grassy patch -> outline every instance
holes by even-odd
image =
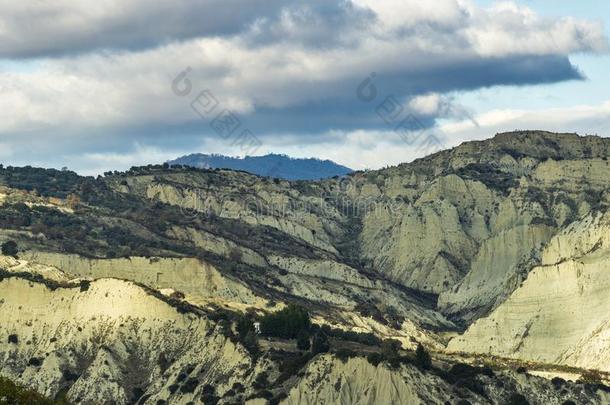
[[[0,377],[0,404],[23,405],[60,405],[69,404],[64,400],[52,400],[47,398],[32,390],[20,386],[5,378]]]

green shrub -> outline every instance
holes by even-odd
[[[312,331],[320,329],[329,337],[337,338],[337,339],[355,342],[370,346],[379,346],[382,344],[382,340],[371,333],[361,332],[357,332],[339,329],[335,328],[331,328],[327,325],[323,325],[320,327],[316,325],[312,325]]]
[[[17,257],[18,251],[18,247],[16,242],[11,240],[6,242],[1,245],[1,250],[3,255]]]
[[[463,363],[455,363],[448,372],[443,372],[440,370],[435,370],[439,375],[448,382],[455,385],[457,387],[461,387],[471,391],[488,399],[485,383],[478,378],[479,375],[483,375],[489,377],[494,377],[494,372],[488,367],[476,367]]]
[[[259,354],[260,350],[257,333],[255,332],[253,320],[248,315],[244,315],[239,318],[236,325],[237,337],[238,341],[246,348],[251,355],[256,356]]]
[[[194,392],[199,383],[199,381],[195,378],[191,377],[182,385],[180,389],[182,393],[190,393]]]
[[[148,398],[151,396],[149,395],[144,396],[145,392],[143,388],[138,387],[134,387],[132,391],[131,399],[132,403],[144,403],[144,400]],[[143,401],[139,401],[142,397]]]
[[[476,367],[463,363],[455,363],[451,368],[449,372],[450,376],[455,379],[468,378],[473,378],[479,375],[485,375],[489,377],[493,377],[494,375],[493,371],[488,367]]]
[[[12,188],[20,189],[30,191],[36,191],[42,196],[50,196],[62,198],[66,198],[68,194],[78,188],[81,183],[87,181],[94,181],[92,177],[81,177],[73,171],[61,171],[54,169],[48,169],[34,168],[30,166],[20,167],[13,167],[9,166],[0,170],[0,178],[4,184]]]
[[[510,405],[529,405],[529,403],[525,397],[521,394],[517,393],[513,393],[510,397],[507,404]]]
[[[28,364],[28,365],[36,367],[40,367],[42,364],[44,359],[40,358],[33,357],[29,359]]]
[[[34,391],[18,386],[6,378],[0,377],[0,403],[5,404],[26,405],[54,405],[67,404],[62,400],[51,400],[46,398]]]
[[[252,319],[248,316],[247,315],[243,315],[238,318],[236,325],[236,330],[238,335],[241,336],[245,337],[245,336],[249,331],[254,330],[254,323]]]
[[[518,182],[511,173],[505,172],[493,165],[480,163],[471,163],[457,170],[456,173],[460,177],[468,179],[473,179],[482,182],[489,188],[496,189],[503,192],[504,194],[508,194],[509,189],[518,186]]]
[[[383,361],[383,358],[381,354],[376,352],[372,352],[374,353],[369,353],[367,356],[367,361],[372,365],[376,367],[377,366]]]
[[[585,370],[581,375],[578,381],[582,381],[583,383],[590,384],[601,384],[602,380],[602,377],[598,370]]]
[[[324,353],[328,352],[330,347],[329,343],[328,338],[321,330],[314,335],[312,343],[311,351],[313,354]]]
[[[311,346],[309,333],[305,330],[301,330],[298,335],[297,338],[297,347],[299,350],[303,350],[305,351],[309,350]]]
[[[81,280],[80,283],[80,292],[84,292],[88,291],[90,287],[91,281],[87,280]]]
[[[215,405],[220,401],[220,397],[217,396],[212,394],[203,394],[201,398],[201,402],[202,401],[204,405]]]
[[[76,381],[79,377],[79,375],[70,371],[70,370],[67,369],[62,371],[62,377],[65,381],[72,382]]]
[[[235,396],[236,394],[235,390],[231,389],[227,390],[223,396],[223,398],[226,398]]]
[[[551,382],[555,388],[556,389],[558,390],[565,385],[566,381],[562,378],[558,377],[553,377],[555,378],[552,378]]]
[[[205,395],[214,395],[216,394],[216,390],[215,387],[210,384],[205,384],[202,389],[202,393]]]
[[[293,355],[287,354],[281,361],[279,366],[280,376],[276,379],[275,384],[280,384],[287,380],[291,377],[296,375],[306,366],[309,361],[314,356],[310,353],[306,353],[300,354],[296,353]]]
[[[284,392],[281,392],[274,397],[269,400],[269,405],[278,405],[280,404],[282,400],[286,399],[288,396],[288,394]]]
[[[381,349],[381,353],[385,360],[390,360],[399,357],[399,353],[398,352],[402,344],[398,341],[393,339],[387,339],[382,342]]]
[[[354,351],[350,349],[346,348],[342,348],[338,350],[337,350],[335,354],[335,356],[339,359],[344,363],[350,358],[358,357],[358,354]]]
[[[242,343],[251,355],[255,356],[259,354],[260,350],[257,333],[253,330],[250,330],[246,335]]]
[[[268,376],[266,372],[261,372],[256,378],[253,384],[254,389],[266,389],[270,384],[268,380]]]
[[[252,398],[252,399],[259,398],[264,398],[270,400],[272,397],[273,399],[273,394],[271,391],[267,390],[262,390],[254,395]]]
[[[485,398],[488,398],[487,393],[485,389],[485,384],[477,378],[465,378],[459,380],[455,383],[456,387],[460,387],[464,388]]]

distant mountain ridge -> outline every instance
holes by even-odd
[[[278,154],[270,154],[262,156],[247,156],[243,158],[212,154],[195,153],[166,162],[172,166],[177,164],[199,168],[220,168],[247,171],[253,174],[290,180],[315,180],[345,175],[354,171],[349,168],[328,160],[324,160],[313,158],[292,158],[286,155]]]

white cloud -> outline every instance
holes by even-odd
[[[359,80],[374,71],[381,75],[400,76],[402,97],[421,96],[412,101],[420,108],[423,100],[434,101],[425,93],[460,88],[460,75],[478,74],[480,78],[464,78],[465,86],[474,87],[528,79],[528,72],[513,78],[509,72],[498,78],[489,77],[493,72],[476,72],[477,63],[490,63],[481,56],[560,54],[601,49],[605,43],[601,27],[589,23],[570,20],[541,20],[528,9],[508,4],[489,9],[477,8],[468,2],[448,0],[426,3],[410,1],[357,2],[377,13],[379,25],[358,32],[358,40],[349,46],[338,44],[330,48],[312,47],[288,40],[262,43],[252,47],[249,30],[236,37],[215,37],[194,39],[137,52],[103,53],[47,60],[35,71],[23,73],[0,73],[0,87],[3,91],[0,101],[0,132],[27,130],[47,130],[63,126],[89,126],[174,123],[192,120],[188,107],[168,91],[171,78],[187,66],[193,66],[193,78],[200,86],[211,88],[227,107],[241,113],[250,113],[262,108],[282,108],[305,105],[336,97],[353,103],[352,93]],[[115,3],[85,9],[80,6],[71,9],[72,2],[64,0],[54,5],[45,2],[34,16],[56,15],[66,30],[76,29],[90,23],[94,30],[105,19],[121,12],[121,18],[136,18],[136,8],[130,5],[125,11]],[[300,21],[318,17],[309,6],[304,16],[285,10],[278,21],[285,31],[298,32],[306,28]],[[12,12],[21,15],[32,10],[23,5]],[[550,33],[556,39],[545,46],[545,36]],[[154,2],[160,10],[169,9],[163,2]],[[573,73],[567,70],[558,74],[557,80]],[[499,59],[498,64],[509,64],[515,61]],[[543,63],[539,69],[556,69]],[[392,33],[399,28],[407,31],[401,34]],[[532,71],[530,75],[547,73]],[[182,2],[175,8],[186,7]]]
[[[375,113],[376,104],[390,94],[431,124],[437,118],[463,119],[471,113],[454,100],[457,91],[504,84],[527,84],[580,78],[568,58],[573,52],[597,52],[605,50],[607,41],[599,24],[571,19],[544,19],[527,8],[508,3],[484,9],[467,0],[442,0],[431,2],[408,0],[328,0],[298,1],[227,0],[103,2],[94,3],[69,0],[27,2],[3,2],[0,6],[0,56],[40,58],[26,69],[0,70],[0,139],[16,153],[26,147],[40,159],[61,146],[89,152],[102,147],[101,155],[89,155],[92,167],[115,163],[160,157],[154,151],[126,152],[134,142],[159,148],[159,139],[172,134],[176,150],[193,147],[192,139],[214,139],[208,122],[198,117],[188,105],[200,89],[210,89],[222,107],[238,114],[247,125],[272,146],[272,134],[291,133],[292,144],[324,156],[340,134],[353,158],[342,163],[375,165],[395,158],[408,159],[410,151],[384,152],[384,141],[365,152],[361,145],[380,131],[387,131],[387,126]],[[377,100],[367,105],[356,98],[356,87],[369,73],[376,72]],[[192,69],[189,78],[194,88],[187,98],[174,95],[170,87],[175,76],[189,65]],[[287,151],[300,148],[284,145]],[[323,138],[332,134],[330,143]],[[275,141],[286,142],[280,135]]]
[[[476,22],[465,29],[465,35],[478,54],[490,56],[503,56],[509,54],[535,53],[540,54],[565,54],[582,51],[604,52],[608,50],[608,44],[603,34],[603,25],[599,22],[582,21],[569,17],[557,19],[543,18],[537,15],[530,9],[524,6],[519,6],[512,2],[501,2],[484,11],[475,9],[472,16]]]
[[[439,131],[443,134],[448,145],[454,146],[467,140],[476,139],[486,139],[497,133],[515,130],[538,129],[559,132],[574,132],[582,135],[591,134],[602,136],[610,136],[608,130],[610,126],[610,100],[598,105],[579,105],[568,107],[530,110],[508,109],[492,110],[475,116],[478,126],[467,120],[440,125]]]
[[[454,147],[466,141],[487,139],[498,133],[516,130],[537,129],[559,132],[571,132],[588,135],[610,136],[610,100],[598,105],[581,105],[564,108],[532,110],[493,110],[474,117],[474,121],[470,119],[445,124],[429,132],[438,135],[444,148]],[[335,161],[356,169],[375,169],[411,161],[426,155],[418,143],[408,144],[394,131],[354,131],[353,132],[329,134],[332,142],[309,145],[282,146],[281,151],[293,156],[306,157],[314,156]]]
[[[182,152],[174,151],[162,150],[156,147],[144,146],[136,143],[132,151],[119,153],[87,153],[81,156],[72,156],[70,160],[74,169],[78,169],[81,174],[86,175],[97,175],[110,170],[126,170],[133,166],[147,165],[153,163],[161,163],[174,158]]]
[[[421,142],[407,143],[395,130],[377,130],[331,131],[318,135],[305,137],[292,134],[278,134],[261,138],[262,146],[256,151],[256,155],[263,155],[271,152],[288,154],[295,157],[328,159],[358,170],[379,168],[411,161],[424,156],[433,150],[426,149]],[[582,105],[558,109],[520,110],[493,110],[473,117],[478,126],[469,119],[461,121],[444,123],[437,128],[427,131],[418,139],[424,139],[429,134],[437,135],[441,143],[434,147],[446,149],[467,141],[487,139],[498,133],[522,129],[540,129],[561,132],[576,132],[582,135],[589,134],[608,135],[607,130],[610,126],[610,100],[598,105]],[[64,155],[55,163],[55,167],[66,166],[84,175],[97,175],[109,170],[125,170],[132,166],[163,162],[192,152],[215,153],[239,157],[239,150],[220,137],[199,138],[190,148],[184,148],[179,145],[164,148],[133,143],[128,144],[127,150],[116,152],[73,153]],[[0,158],[9,158],[17,152],[8,144],[0,144]],[[303,141],[311,138],[311,142]]]

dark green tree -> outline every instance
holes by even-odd
[[[313,354],[324,353],[328,352],[330,348],[328,338],[323,332],[319,331],[314,335],[311,347],[311,351]]]
[[[425,349],[421,343],[418,343],[418,345],[416,351],[416,361],[418,366],[422,369],[427,370],[431,368],[432,364],[431,358],[429,354]]]
[[[263,335],[272,336],[288,339],[295,339],[302,330],[309,331],[311,324],[308,312],[305,308],[294,304],[289,304],[287,307],[277,312],[269,314],[261,319],[261,331]]]
[[[311,346],[309,333],[305,330],[301,330],[298,335],[297,338],[297,348],[300,350],[305,350],[303,351],[309,350]]]
[[[237,321],[236,326],[236,330],[238,339],[251,354],[254,355],[258,354],[259,352],[258,336],[254,329],[254,323],[252,319],[249,315],[242,315]]]
[[[254,330],[254,324],[252,320],[249,316],[245,315],[239,318],[236,325],[236,330],[238,335],[244,339],[247,334],[247,333]]]
[[[40,405],[53,405],[68,404],[63,399],[52,400],[44,397],[38,393],[25,387],[19,386],[4,377],[0,377],[0,404],[17,404]]]
[[[400,342],[396,340],[392,339],[387,339],[382,342],[381,347],[381,353],[384,359],[390,361],[399,357],[399,350],[401,346]]]
[[[245,336],[243,340],[243,344],[250,354],[255,355],[259,354],[259,347],[258,336],[254,330],[250,330]]]
[[[392,339],[387,339],[382,342],[381,347],[381,356],[392,368],[396,368],[400,367],[401,361],[401,357],[399,352],[401,345],[399,341]]]
[[[6,242],[1,245],[1,250],[3,255],[17,257],[18,251],[18,247],[16,242],[11,240]]]
[[[529,405],[529,402],[526,397],[521,394],[517,393],[513,393],[515,394],[512,394],[508,401],[508,405]]]

